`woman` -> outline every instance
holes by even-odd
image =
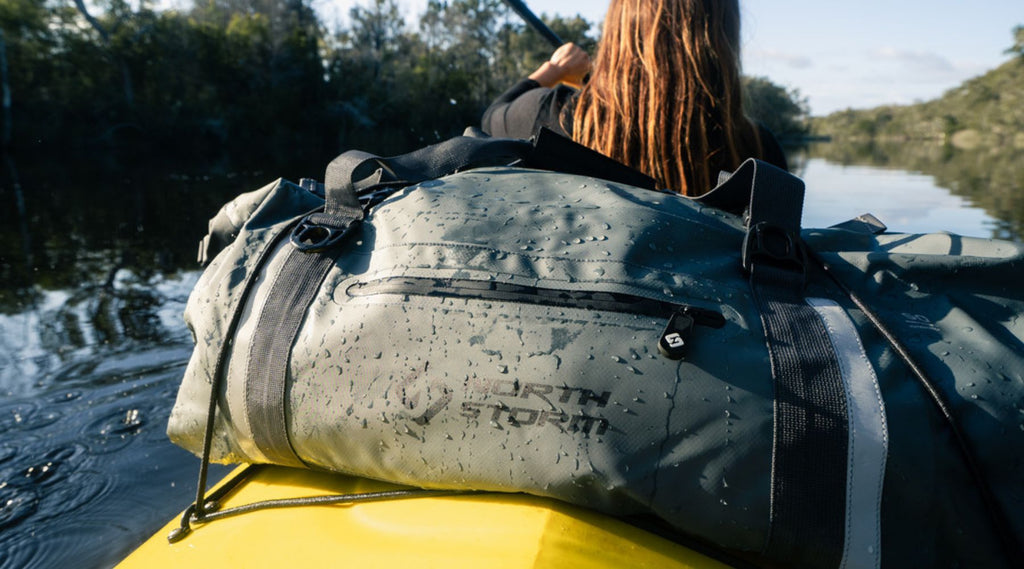
[[[738,0],[613,0],[606,15],[602,36],[593,67],[587,54],[573,44],[562,45],[542,67],[504,93],[484,114],[482,128],[493,136],[528,138],[545,126],[569,136],[578,142],[654,177],[659,186],[690,196],[703,194],[713,186],[720,170],[734,170],[745,158],[756,157],[787,170],[785,157],[774,138],[766,129],[754,125],[743,113],[740,82],[740,22]]]

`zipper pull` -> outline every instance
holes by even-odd
[[[683,308],[674,312],[661,336],[658,345],[659,352],[666,357],[673,360],[683,359],[689,337],[696,323],[694,318],[689,314],[687,309]]]
[[[695,326],[703,326],[715,329],[719,329],[725,326],[726,321],[723,315],[717,311],[691,306],[682,305],[678,307],[670,318],[668,323],[660,338],[658,346],[659,352],[666,357],[673,360],[683,359],[690,336]]]

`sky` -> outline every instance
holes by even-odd
[[[907,104],[937,98],[946,91],[1009,60],[1004,51],[1013,44],[1012,28],[1024,24],[1024,0],[863,0],[839,2],[824,0],[741,0],[743,71],[747,75],[768,77],[774,83],[797,91],[808,101],[812,114],[817,116],[848,108],[868,108],[886,104]],[[608,0],[525,0],[533,12],[567,16],[580,15],[592,22],[602,21]],[[343,15],[361,0],[319,0],[314,3],[332,19]],[[398,0],[411,18],[422,12],[427,0]]]

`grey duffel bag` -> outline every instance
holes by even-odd
[[[272,463],[337,471],[426,488],[533,493],[624,516],[652,515],[680,534],[756,562],[796,567],[1009,566],[1018,564],[1024,521],[1024,251],[1016,244],[946,235],[875,235],[867,221],[830,229],[800,230],[803,182],[762,162],[750,161],[700,201],[582,175],[507,166],[531,164],[531,148],[517,141],[458,139],[402,157],[384,159],[355,152],[340,156],[328,170],[326,186],[279,181],[228,203],[213,221],[204,248],[216,253],[189,299],[185,317],[197,341],[167,429],[173,442],[218,462]]]

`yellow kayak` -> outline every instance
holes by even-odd
[[[253,511],[192,525],[192,531],[172,545],[166,537],[180,525],[176,518],[118,565],[119,569],[150,569],[192,567],[258,568],[305,567],[429,568],[478,567],[509,569],[542,568],[726,568],[723,564],[681,545],[608,516],[552,500],[520,494],[482,493],[457,496],[409,497],[344,505],[307,505]],[[275,466],[242,466],[231,473],[217,486],[236,485],[220,501],[219,511],[264,500],[280,500],[310,496],[347,495],[398,490],[402,487],[365,479]]]

